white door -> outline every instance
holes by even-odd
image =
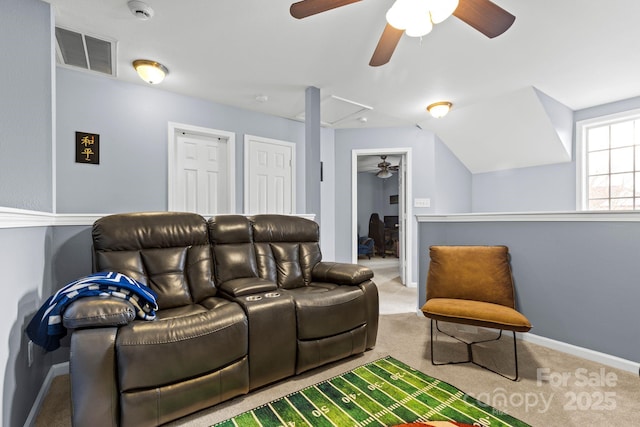
[[[204,215],[230,213],[227,178],[227,141],[220,138],[214,138],[196,135],[179,134],[176,140],[177,180],[176,184],[178,197],[176,201],[175,210],[198,213]]]
[[[267,213],[288,214],[294,213],[295,201],[295,144],[287,142],[247,135],[245,139],[245,212],[249,214]]]

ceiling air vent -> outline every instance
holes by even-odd
[[[115,49],[116,43],[112,41],[84,34],[74,31],[59,27],[55,27],[58,63],[68,66],[93,71],[115,76]]]

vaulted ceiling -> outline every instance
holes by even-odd
[[[323,101],[322,120],[326,126],[337,128],[416,126],[433,130],[473,172],[478,172],[568,161],[571,151],[563,125],[550,114],[549,102],[564,106],[566,112],[640,95],[639,73],[640,2],[632,0],[589,1],[579,0],[493,0],[517,17],[509,31],[491,40],[454,17],[436,26],[433,32],[420,39],[403,36],[389,64],[374,68],[367,65],[385,24],[385,14],[393,0],[365,0],[298,21],[289,15],[290,0],[146,0],[156,14],[150,21],[139,21],[129,11],[126,0],[48,0],[54,7],[57,25],[117,40],[117,79],[142,84],[130,63],[137,58],[153,59],[166,65],[171,72],[159,88],[225,104],[298,120],[304,119],[304,91],[309,85],[320,88]],[[442,99],[455,104],[449,115],[437,121],[428,117],[424,107]],[[505,158],[496,158],[495,153],[502,153]]]

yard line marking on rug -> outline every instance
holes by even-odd
[[[354,372],[364,381],[375,385],[376,389],[388,396],[389,400],[395,402],[395,403],[387,407],[391,410],[401,407],[400,401],[385,391],[383,388],[388,382],[384,379],[367,370],[367,368],[363,367],[365,369],[355,369]],[[410,400],[409,403],[416,403],[421,407],[419,408],[412,407],[408,405],[403,405],[419,419],[424,413],[425,409],[430,410],[431,407],[417,400]],[[382,382],[378,380],[383,380]],[[448,418],[452,420],[454,419]]]
[[[398,402],[402,402],[418,416],[417,420],[429,421],[436,413],[446,420],[470,423],[476,421],[460,411],[450,411],[444,412],[445,408],[441,408],[443,401],[435,397],[424,393],[422,389],[417,389],[413,386],[405,382],[412,389],[408,390],[402,388],[392,382],[400,381],[404,382],[402,378],[405,374],[401,373],[392,374],[381,368],[378,369],[390,374],[388,379],[374,371],[377,365],[366,365],[365,372],[359,371],[365,381],[384,384],[389,386],[398,391],[403,398]],[[422,393],[428,402],[424,402],[417,398]],[[455,412],[453,415],[447,412]],[[435,387],[430,387],[429,390],[433,389]],[[428,401],[433,400],[433,404]],[[462,418],[458,414],[462,416]]]
[[[253,421],[253,411],[248,412],[244,413],[238,415],[238,416],[233,418],[233,422],[234,426],[239,427],[249,427],[256,426],[256,425]]]
[[[291,423],[297,427],[302,426],[302,427],[310,425],[303,415],[285,398],[275,401],[270,403],[273,408],[283,419],[288,421],[285,425],[291,425]]]
[[[251,413],[252,415],[259,427],[263,427],[263,425],[257,417],[256,415],[256,411],[251,411]]]
[[[478,405],[478,400],[470,397],[460,390],[446,383],[431,377],[428,377],[434,379],[433,383],[436,384],[435,388],[442,391],[444,395],[448,395],[446,400],[436,399],[442,403],[449,401],[450,397],[460,393],[462,397],[466,397],[477,404],[472,404],[466,399],[453,399],[449,404],[449,408],[454,410],[473,420],[476,415],[479,419],[482,415],[488,416],[504,426],[511,426],[503,420],[498,419],[495,415],[486,411]],[[422,377],[415,372],[423,374],[413,369],[402,366],[385,359],[380,361],[380,367],[384,369],[382,365],[388,364],[397,369],[401,369],[416,380],[415,387],[419,387],[430,382],[429,380]],[[449,389],[454,388],[455,394]],[[459,407],[463,406],[466,411]],[[480,405],[488,406],[482,403]],[[455,405],[450,404],[455,403]]]
[[[276,413],[272,409],[270,405],[264,405],[257,408],[252,411],[254,416],[263,427],[270,427],[276,425],[281,425],[280,419]]]
[[[467,417],[472,417],[484,415],[488,416],[504,426],[511,426],[503,420],[497,418],[495,414],[486,411],[480,406],[489,406],[475,399],[449,384],[436,379],[433,379],[438,389],[449,396],[460,393],[466,399],[455,399],[451,402],[456,404],[449,407],[460,413],[466,414]],[[430,381],[422,377],[418,374],[426,375],[407,366],[399,366],[398,364],[386,359],[382,359],[380,365],[384,370],[383,365],[388,364],[397,369],[401,369],[417,381],[416,388]],[[460,407],[463,406],[466,410],[464,413]],[[451,389],[455,389],[453,393]],[[403,363],[398,361],[395,362]],[[433,378],[428,376],[426,377]]]
[[[352,417],[350,413],[344,409],[341,405],[342,400],[340,399],[336,402],[333,401],[330,396],[325,393],[318,385],[314,385],[314,390],[318,391],[326,400],[331,407],[336,408],[340,412],[346,415],[349,419],[353,421],[355,426],[360,426],[360,422],[356,419]],[[342,423],[337,425],[343,425]]]
[[[393,372],[388,370],[377,364],[372,364],[364,366],[373,376],[397,390],[402,394],[408,395],[401,402],[412,400],[419,403],[421,407],[418,421],[430,421],[436,413],[439,415],[452,421],[462,422],[471,424],[476,420],[464,412],[454,407],[442,406],[450,398],[450,394],[441,398],[430,393],[427,393],[438,387],[439,381],[436,380],[426,385],[420,383],[421,388],[405,380],[406,375],[411,373],[404,370],[400,373],[397,369]],[[460,397],[465,395],[460,390]],[[421,395],[426,401],[419,399]]]
[[[291,395],[290,395],[285,398],[305,421],[309,426],[314,426],[314,423],[313,423],[302,413],[301,408],[293,401],[299,401],[299,398],[301,393],[295,393]],[[309,405],[304,405],[304,401],[301,401],[302,405],[300,406],[304,407]],[[315,421],[319,421],[321,420],[317,420]],[[308,409],[310,408],[305,408]]]
[[[411,421],[413,417],[406,413],[405,408],[399,408],[392,410],[388,409],[390,405],[388,400],[383,398],[387,395],[383,393],[376,393],[376,387],[368,383],[357,375],[353,370],[343,375],[344,380],[348,382],[353,386],[363,393],[369,396],[381,409],[380,411],[373,413],[373,415],[376,419],[380,419],[385,414],[391,414],[400,419],[402,423],[405,423]],[[383,423],[389,425],[397,424],[397,422],[389,423]],[[378,396],[383,399],[378,400]]]
[[[309,402],[317,409],[312,414],[317,417],[321,415],[334,424],[340,426],[349,426],[352,422],[352,418],[346,414],[336,405],[314,386],[302,391],[303,396],[309,400]]]
[[[279,420],[281,422],[282,426],[286,426],[287,424],[287,423],[278,413],[272,405],[272,403],[269,403],[268,406],[271,410],[276,416]]]
[[[378,426],[385,426],[375,419],[370,412],[358,403],[360,393],[352,393],[348,394],[330,381],[318,384],[318,387],[322,387],[324,393],[328,396],[335,394],[340,397],[339,401],[341,405],[344,405],[345,411],[348,411],[352,417],[357,415],[358,421],[358,425],[361,427],[365,427],[370,425],[375,422]]]
[[[356,396],[356,400],[360,400],[358,404],[370,417],[363,421],[364,425],[368,425],[375,421],[385,426],[398,424],[404,422],[403,420],[393,413],[385,413],[379,416],[380,408],[385,409],[381,404],[377,402],[369,395],[347,381],[343,374],[339,377],[332,379],[329,382],[337,387],[337,388],[346,390],[348,395]]]
[[[328,399],[341,411],[354,421],[357,426],[363,427],[362,421],[367,420],[370,416],[368,412],[355,403],[355,399],[346,395],[340,390],[330,383],[323,383],[313,386]],[[357,395],[352,397],[357,399]],[[366,425],[370,425],[369,421]],[[333,396],[337,399],[332,399]]]
[[[464,412],[470,417],[475,416],[474,413],[484,414],[497,422],[499,426],[516,427],[520,425],[527,425],[527,424],[478,400],[447,383],[436,379],[416,370],[405,364],[395,359],[389,360],[389,357],[379,360],[381,368],[386,364],[395,368],[399,368],[406,372],[420,384],[428,383],[428,380],[421,377],[421,374],[438,382],[437,388],[452,396],[461,392],[464,399],[459,398],[453,402],[457,404],[450,406],[460,412],[459,406],[464,406],[468,412]],[[514,421],[508,421],[498,418],[499,414]],[[490,408],[495,410],[499,413],[497,414],[492,411],[487,411],[483,408]],[[497,424],[491,423],[492,427]]]
[[[452,396],[444,402],[443,402],[439,405],[435,407],[424,416],[428,419],[432,417],[437,414],[441,414],[441,411],[445,410],[452,403],[459,399],[459,398],[464,396],[464,393],[460,392],[459,395],[454,395]]]

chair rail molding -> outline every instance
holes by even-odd
[[[436,214],[416,215],[416,219],[420,223],[436,222],[443,223],[499,222],[640,222],[640,211],[574,211],[570,212],[534,212],[512,213],[475,213],[453,214],[444,214],[440,215]]]
[[[4,207],[0,207],[0,229],[36,227],[63,226],[91,226],[97,220],[105,216],[113,214],[114,213],[88,213],[84,214],[76,213],[67,213],[63,214],[12,208]],[[315,220],[316,214],[292,214],[292,216],[297,216],[312,220]]]

